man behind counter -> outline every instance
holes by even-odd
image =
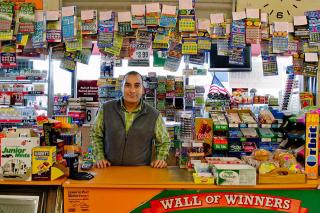
[[[164,122],[160,113],[142,100],[143,90],[144,92],[142,76],[137,71],[129,71],[124,77],[122,88],[123,97],[118,100],[112,100],[105,103],[100,108],[94,123],[91,134],[91,139],[96,159],[96,164],[97,168],[105,168],[113,165],[118,166],[122,165],[127,166],[131,166],[150,165],[154,168],[165,168],[167,165],[166,160],[170,146],[170,139]],[[156,159],[151,162],[152,156],[152,151],[153,139],[155,139],[156,154],[155,152]]]

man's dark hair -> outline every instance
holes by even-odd
[[[129,72],[125,74],[123,79],[123,83],[125,83],[125,80],[127,76],[132,75],[136,75],[140,76],[142,84],[143,84],[143,76],[139,73],[136,71],[129,71]]]

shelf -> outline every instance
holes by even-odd
[[[263,128],[278,128],[282,125],[280,124],[260,124],[260,127]]]
[[[46,96],[48,95],[43,93],[45,92],[41,91],[37,91],[21,92],[6,92],[0,91],[0,95],[4,94],[12,96],[11,95],[17,94],[21,94],[25,96]]]
[[[6,180],[0,180],[0,185],[33,185],[42,186],[46,185],[48,186],[50,185],[55,186],[55,185],[59,186],[63,184],[67,179],[66,177],[61,177],[56,180],[50,181],[24,181]]]
[[[0,108],[22,108],[27,109],[25,108],[29,109],[34,108],[36,110],[47,110],[47,107],[42,107],[28,106],[11,105],[0,105]]]
[[[49,83],[46,81],[41,81],[43,80],[35,81],[19,80],[12,81],[14,80],[8,81],[3,81],[1,78],[0,83],[1,84],[30,84],[45,83]]]
[[[229,122],[229,128],[258,128],[258,124],[256,123],[252,124],[254,123],[250,124],[243,123],[237,124],[230,124]]]
[[[1,124],[5,123],[7,124],[11,123],[9,124],[14,123],[16,124],[21,123],[35,123],[36,121],[36,119],[1,119],[0,117],[0,122]]]

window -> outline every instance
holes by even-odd
[[[55,60],[54,59],[52,63],[53,69],[53,74],[54,90],[54,94],[62,94],[71,95],[71,89],[72,73],[67,71],[60,68],[60,62],[62,61]]]
[[[252,89],[253,88],[257,89],[259,95],[269,94],[279,98],[279,92],[284,89],[287,77],[286,72],[286,67],[292,64],[292,57],[277,57],[278,67],[278,76],[263,76],[262,63],[261,57],[253,57],[252,64],[253,62],[253,68],[252,72],[224,73],[216,73],[216,74],[225,87],[230,91],[235,87]],[[182,71],[186,64],[182,60],[178,72],[172,72],[164,70],[160,67],[152,67],[153,59],[151,56],[150,61],[150,67],[129,67],[127,59],[122,61],[122,67],[114,67],[114,76],[117,77],[133,70],[137,71],[143,75],[147,75],[150,72],[156,72],[158,76],[165,76],[169,75],[178,76],[182,76]],[[54,59],[53,64],[54,90],[54,94],[71,94],[71,87],[72,73],[59,68],[61,62]],[[89,65],[78,63],[77,66],[77,80],[95,80],[99,78],[100,74],[100,55],[94,55],[90,57]],[[203,85],[207,93],[212,80],[212,74],[208,72],[206,76],[190,76],[189,80],[189,84],[194,85]],[[48,60],[34,60],[34,69],[44,69],[48,70]],[[208,64],[204,64],[203,67],[207,68]],[[190,65],[191,68],[198,65]]]

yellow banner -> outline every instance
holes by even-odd
[[[305,155],[305,171],[308,179],[317,179],[318,177],[318,164],[319,164],[318,160],[319,156],[318,149],[319,127],[319,114],[313,114],[310,113],[306,114],[306,134]]]

